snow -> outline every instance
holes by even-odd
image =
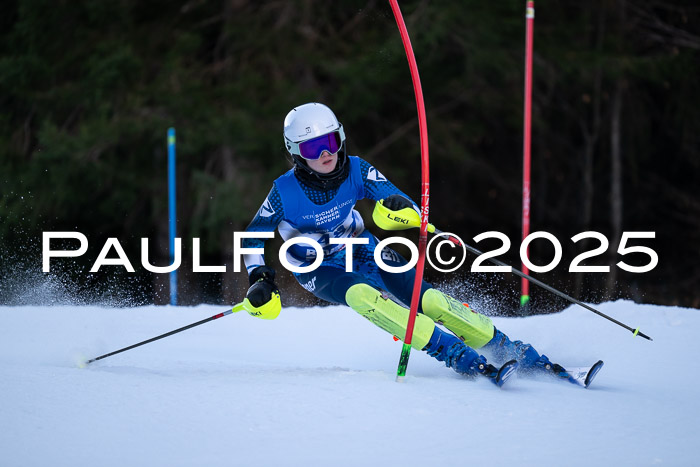
[[[278,319],[266,322],[240,312],[80,368],[76,362],[130,345],[224,311],[217,306],[116,308],[92,307],[0,307],[0,464],[4,466],[174,466],[381,465],[422,466],[450,465],[589,466],[700,465],[696,431],[700,426],[699,370],[694,348],[700,324],[699,310],[634,304],[628,300],[598,305],[599,310],[650,335],[655,341],[646,341],[582,308],[573,307],[557,314],[524,318],[494,318],[495,324],[512,338],[526,340],[555,361],[568,366],[588,366],[602,358],[606,364],[589,390],[559,381],[513,378],[501,391],[485,379],[467,380],[421,352],[412,352],[406,380],[401,385],[394,380],[401,344],[346,307],[285,308]]]

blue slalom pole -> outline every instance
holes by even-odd
[[[176,154],[175,147],[176,143],[175,128],[168,128],[168,188],[169,210],[169,246],[170,264],[174,263],[175,248],[176,226]],[[177,305],[177,270],[173,270],[170,274],[170,304],[174,306]]]

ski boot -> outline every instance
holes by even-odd
[[[464,344],[459,338],[436,327],[430,340],[423,350],[436,359],[445,362],[445,365],[459,373],[469,377],[484,376],[500,388],[515,374],[518,364],[515,360],[509,361],[500,368],[495,367],[487,362],[485,357],[480,355],[473,349]]]
[[[481,350],[485,351],[493,357],[494,361],[499,362],[514,359],[520,364],[519,369],[519,373],[527,375],[533,375],[546,373],[556,375],[561,371],[566,372],[561,366],[553,363],[544,355],[540,355],[531,345],[518,340],[512,341],[504,333],[497,329],[494,329],[494,336]]]

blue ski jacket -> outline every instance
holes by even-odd
[[[284,241],[300,236],[308,237],[318,242],[324,250],[322,266],[330,266],[345,269],[346,262],[345,245],[329,243],[331,238],[365,237],[370,241],[367,245],[353,245],[353,263],[357,271],[375,268],[373,257],[375,247],[378,241],[370,232],[365,230],[362,216],[354,209],[357,201],[367,198],[376,202],[396,193],[409,198],[368,162],[356,156],[349,156],[350,171],[346,180],[337,189],[321,190],[308,186],[295,177],[293,168],[275,180],[272,188],[256,215],[247,228],[246,232],[273,232],[277,229]],[[316,258],[316,250],[309,245],[297,244],[287,249],[286,258],[293,266],[306,266],[312,264]],[[249,254],[243,256],[249,274],[254,268],[265,264],[264,255]],[[242,241],[243,248],[263,248],[265,239],[251,238]]]

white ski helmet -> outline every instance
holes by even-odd
[[[298,144],[334,132],[338,132],[338,148],[341,148],[345,142],[345,136],[343,127],[329,107],[319,103],[307,103],[294,108],[286,116],[284,122],[284,132],[285,146],[290,154],[296,159],[296,155],[303,157]]]

